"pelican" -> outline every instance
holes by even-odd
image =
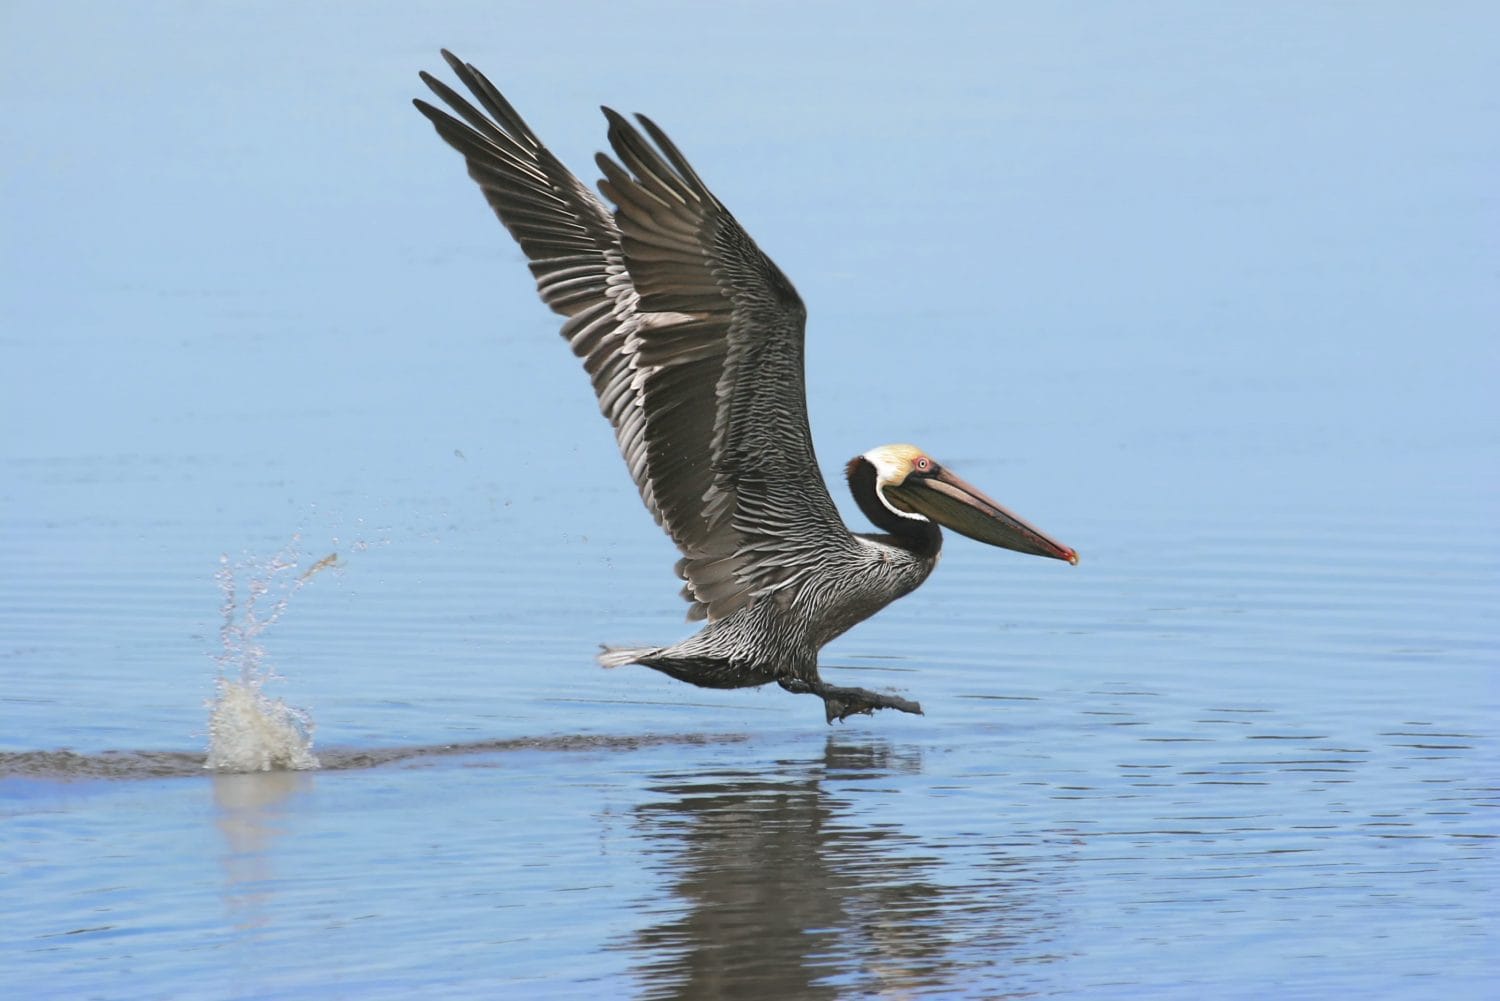
[[[413,104],[463,158],[491,208],[525,253],[542,301],[565,318],[560,332],[583,363],[645,506],[683,554],[676,566],[691,620],[708,623],[693,636],[665,647],[603,647],[602,666],[644,665],[696,686],[731,688],[778,683],[785,691],[822,697],[828,723],[885,708],[921,714],[920,705],[898,696],[829,685],[819,675],[817,659],[821,647],[922,583],[938,563],[942,525],[989,545],[1076,564],[1078,554],[1017,517],[912,444],[875,447],[847,463],[845,476],[860,511],[881,531],[853,534],[835,509],[814,454],[803,383],[805,306],[787,277],[761,251],[660,128],[643,115],[632,122],[605,106],[613,157],[596,155],[604,204],[550,152],[484,74],[445,50],[442,56],[480,107],[425,71],[420,78],[449,110],[416,99]]]

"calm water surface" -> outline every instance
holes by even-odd
[[[478,4],[415,20],[397,5],[348,14],[152,6],[75,22],[41,3],[6,7],[0,433],[0,963],[17,998],[724,997],[1487,997],[1495,993],[1500,582],[1496,122],[1493,13],[1277,8],[1210,20],[1189,4],[1140,14],[953,7],[943,16],[776,6],[698,16],[662,3],[624,24],[589,9],[514,14]],[[931,582],[826,650],[827,676],[920,699],[927,713],[824,724],[818,702],[771,691],[698,691],[643,669],[594,668],[595,643],[668,641],[685,634],[667,544],[641,510],[586,386],[511,246],[451,155],[407,104],[442,44],[483,66],[575,170],[603,141],[596,103],[647,111],[663,125],[810,302],[809,401],[824,471],[882,441],[915,440],[1084,555],[1077,569],[952,540]],[[220,636],[226,618],[243,627],[257,577],[265,694],[309,713],[319,770],[215,775],[203,769],[216,676],[244,661]]]

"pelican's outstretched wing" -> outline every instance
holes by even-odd
[[[458,118],[420,100],[414,102],[447,142],[465,156],[471,176],[529,259],[542,300],[567,319],[561,330],[583,362],[646,506],[685,555],[678,565],[693,618],[722,618],[765,594],[794,584],[825,557],[831,543],[852,544],[816,465],[807,415],[803,369],[804,306],[790,282],[756,246],[657,125],[638,115],[646,136],[608,107],[609,140],[619,162],[600,153],[601,190],[617,207],[612,214],[547,150],[489,81],[473,67],[444,51],[448,64],[484,108],[483,112],[426,72],[421,78]]]

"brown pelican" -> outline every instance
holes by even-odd
[[[777,683],[788,691],[822,696],[828,721],[885,708],[921,713],[920,705],[898,697],[827,684],[818,676],[817,653],[826,643],[924,582],[938,561],[942,524],[982,543],[1077,563],[1077,553],[1030,526],[912,445],[883,445],[851,460],[845,470],[854,500],[880,533],[851,533],[837,513],[815,459],[806,407],[803,369],[804,305],[788,279],[760,250],[658,126],[638,115],[640,130],[610,108],[603,109],[615,158],[597,154],[608,209],[541,142],[501,94],[475,67],[444,51],[443,57],[483,110],[425,71],[420,77],[453,114],[416,99],[415,103],[443,139],[461,154],[492,209],[528,258],[542,300],[565,318],[561,332],[583,363],[645,505],[683,554],[677,565],[691,620],[708,620],[701,632],[666,647],[603,648],[602,665],[642,664],[694,685],[727,688]]]

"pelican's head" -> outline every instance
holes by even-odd
[[[893,444],[876,447],[850,462],[848,470],[852,487],[860,467],[866,464],[874,473],[873,498],[896,518],[938,523],[980,542],[1024,553],[1060,559],[1076,565],[1079,557],[1074,550],[1050,538],[935,462],[924,450],[909,444]],[[865,508],[875,522],[891,524],[890,519],[876,517],[881,511]],[[856,487],[856,497],[864,508],[867,502]]]

